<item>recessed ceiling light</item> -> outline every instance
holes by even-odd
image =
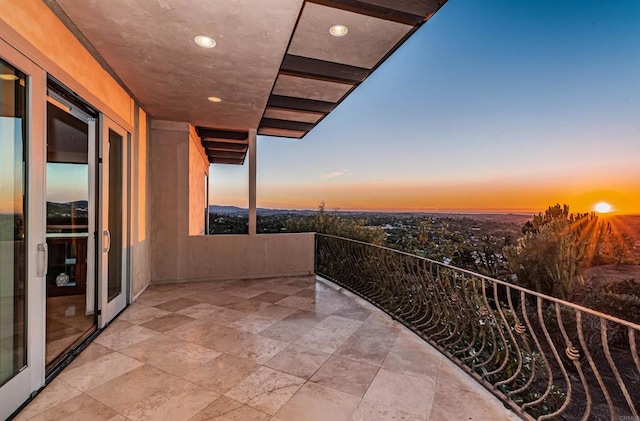
[[[341,37],[347,34],[348,33],[348,29],[346,26],[342,25],[335,25],[330,28],[330,34],[336,37]]]
[[[218,103],[222,101],[221,98],[213,96],[209,97],[208,96],[208,100],[212,102]]]
[[[0,80],[7,81],[14,81],[19,79],[18,76],[11,74],[0,74]]]
[[[212,38],[208,36],[204,36],[200,35],[195,37],[194,40],[199,46],[206,48],[213,48],[217,45],[216,41]]]

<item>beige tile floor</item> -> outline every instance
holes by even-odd
[[[193,420],[247,421],[380,420],[431,421],[460,420],[518,420],[500,402],[440,354],[373,306],[325,281],[310,277],[227,282],[209,282],[152,286],[109,327],[18,415],[18,420]]]

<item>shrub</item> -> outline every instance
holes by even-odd
[[[599,221],[596,214],[570,214],[568,205],[557,205],[549,207],[545,213],[540,213],[522,227],[524,235],[516,244],[505,247],[503,251],[507,258],[509,267],[516,274],[519,285],[545,294],[567,299],[571,297],[576,282],[582,282],[582,272],[599,252],[602,242],[611,231],[610,225]]]
[[[378,245],[382,245],[386,237],[384,230],[380,227],[373,227],[367,226],[365,219],[355,218],[345,218],[340,216],[337,211],[330,213],[325,211],[325,205],[323,201],[318,207],[318,211],[314,214],[304,218],[286,220],[286,227],[288,232],[314,232],[357,240]]]

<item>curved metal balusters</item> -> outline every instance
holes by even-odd
[[[608,344],[607,329],[607,320],[603,319],[600,319],[601,325],[601,333],[602,343],[606,358],[617,382],[628,405],[631,410],[632,415],[635,419],[639,419],[638,413],[635,408],[634,403],[620,374],[614,361]],[[635,402],[638,402],[637,398]]]
[[[388,248],[332,236],[316,234],[316,273],[368,300],[408,327],[470,373],[514,411],[527,420],[564,419],[588,420],[606,407],[612,419],[640,420],[637,406],[640,401],[640,358],[638,354],[640,326],[580,306],[458,268]],[[594,323],[583,325],[584,315],[599,321],[597,327]],[[512,300],[512,294],[520,295],[518,300]]]
[[[634,363],[638,371],[638,375],[640,376],[640,357],[637,350],[635,336],[635,331],[630,327],[628,327],[628,334],[630,346],[631,353],[634,360]]]
[[[582,348],[588,361],[593,374],[596,378],[599,386],[607,402],[610,413],[611,420],[614,421],[616,417],[616,413],[614,405],[609,393],[609,391],[604,382],[590,352],[584,337],[582,325],[582,313],[577,309],[576,314],[579,340]]]

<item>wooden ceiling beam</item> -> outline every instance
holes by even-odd
[[[223,138],[207,137],[202,137],[201,140],[203,142],[213,142],[224,143],[235,144],[248,145],[248,140],[239,140]]]
[[[273,128],[290,130],[303,131],[307,132],[311,130],[316,125],[312,123],[297,122],[295,121],[277,119],[267,118],[262,118],[259,128]]]
[[[381,6],[364,1],[358,0],[307,0],[309,2],[360,14],[385,20],[413,26],[420,24],[425,18],[425,16],[416,15],[412,13]],[[402,3],[402,1],[397,1],[397,3]]]
[[[211,158],[225,158],[240,159],[244,159],[246,152],[231,151],[213,150],[207,150],[207,155]]]
[[[207,128],[201,127],[197,127],[196,130],[198,134],[201,138],[214,139],[248,140],[248,131],[240,131],[224,130]]]
[[[284,129],[280,129],[265,127],[258,129],[258,135],[277,137],[282,137],[296,139],[302,139],[308,132],[304,131],[300,131]]]
[[[239,165],[243,165],[244,161],[244,159],[240,159],[240,160],[236,159],[226,158],[210,158],[210,163],[215,164],[224,164]]]
[[[218,150],[229,151],[246,152],[248,148],[248,145],[239,143],[215,142],[205,141],[202,142],[205,150]]]
[[[268,100],[267,106],[277,108],[302,111],[317,112],[325,114],[331,112],[336,106],[336,104],[329,102],[293,97],[277,95],[272,94]]]
[[[362,82],[369,75],[370,71],[364,68],[311,58],[287,54],[284,58],[280,70],[281,73],[292,76],[318,79],[333,82],[352,84],[356,84]]]

